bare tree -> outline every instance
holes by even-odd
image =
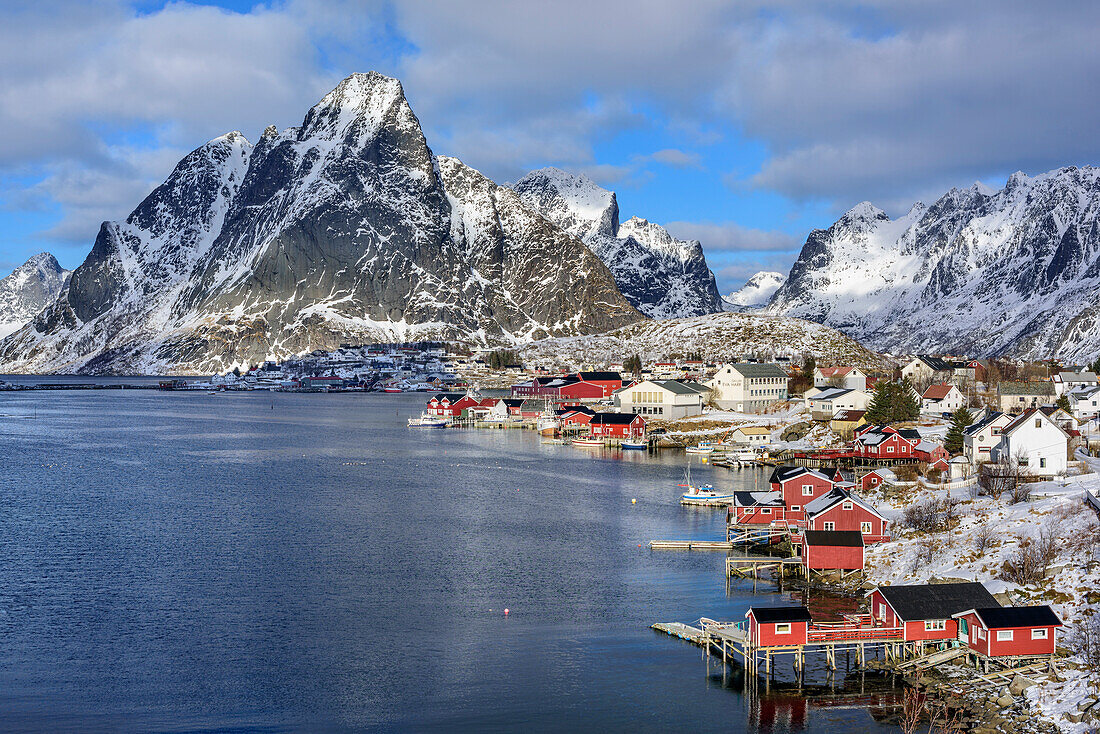
[[[974,548],[977,553],[981,554],[991,547],[994,538],[996,534],[992,525],[988,522],[983,522],[975,528],[972,538]]]

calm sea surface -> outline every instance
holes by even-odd
[[[534,432],[408,429],[404,419],[421,411],[424,395],[220,394],[112,390],[0,393],[0,728],[6,731],[353,731],[362,730],[563,731],[897,731],[877,724],[868,710],[830,697],[807,700],[784,690],[747,698],[738,669],[703,660],[699,649],[649,630],[652,622],[741,618],[749,605],[789,602],[769,584],[735,583],[727,596],[720,553],[650,552],[649,539],[722,538],[722,512],[683,508],[676,501],[684,454],[615,453],[544,444]],[[755,474],[704,467],[695,474],[721,487],[753,485]]]

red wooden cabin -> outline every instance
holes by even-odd
[[[807,641],[807,634],[811,617],[806,607],[801,606],[791,607],[751,607],[746,614],[750,643],[754,646],[805,645]]]
[[[989,657],[1051,655],[1055,654],[1057,630],[1063,623],[1049,606],[1042,606],[974,608],[954,615],[959,624],[959,640],[966,639],[970,649]]]
[[[997,601],[982,584],[974,582],[959,583],[880,586],[868,593],[873,624],[877,626],[903,627],[903,641],[941,641],[958,639],[958,624],[953,615],[973,609],[999,607]]]
[[[430,415],[450,417],[461,417],[463,410],[479,406],[479,401],[467,395],[462,396],[461,398],[455,399],[445,394],[440,394],[432,397],[427,403],[426,412]]]
[[[734,495],[734,503],[728,511],[728,521],[737,525],[769,525],[775,522],[784,522],[788,519],[786,507],[780,494],[775,492],[736,491]]]
[[[879,488],[882,484],[895,482],[897,477],[890,469],[880,468],[867,473],[860,480],[860,487],[862,492],[868,493]]]
[[[805,505],[816,498],[821,496],[833,489],[835,482],[840,481],[840,470],[816,469],[794,466],[783,466],[775,468],[769,480],[772,490],[780,494],[787,509],[787,519],[800,522],[805,520]]]
[[[594,414],[589,422],[590,434],[594,437],[626,438],[633,437],[640,437],[644,435],[646,422],[644,417],[639,415],[622,413],[606,412]]]
[[[915,431],[908,429],[898,429],[888,426],[870,426],[858,431],[853,442],[853,448],[857,455],[866,457],[890,459],[913,459],[915,448],[920,439]]]
[[[803,533],[800,551],[803,566],[808,569],[820,571],[833,570],[846,571],[863,570],[865,545],[863,536],[859,531],[841,530],[833,531],[807,530]],[[796,553],[800,549],[796,544]]]
[[[805,505],[805,512],[808,530],[831,531],[855,531],[861,533],[865,542],[869,544],[891,540],[888,531],[890,522],[871,505],[854,493],[846,486],[838,486],[829,492]]]

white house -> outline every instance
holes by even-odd
[[[749,413],[761,412],[771,404],[788,399],[788,375],[782,367],[773,363],[730,363],[720,367],[707,385],[714,390],[714,403],[723,409]]]
[[[1028,409],[1001,430],[1001,442],[990,453],[992,461],[1016,461],[1021,468],[1031,474],[1048,477],[1056,475],[1067,470],[1069,435],[1053,420],[1038,409]]]
[[[998,387],[999,406],[1002,412],[1012,412],[1016,413],[1054,401],[1054,393],[1053,384],[1048,380],[1002,382]]]
[[[937,377],[950,378],[953,374],[954,364],[942,358],[928,355],[918,355],[901,369],[902,377],[907,378],[912,382],[919,383],[931,381]]]
[[[739,426],[732,431],[728,439],[728,443],[739,444],[747,444],[751,446],[757,446],[766,444],[770,441],[771,435],[771,431],[767,427],[761,426]]]
[[[1072,413],[1079,423],[1085,423],[1100,416],[1100,385],[1096,386],[1081,386],[1071,389],[1066,393],[1070,402]]]
[[[1014,419],[1008,413],[994,412],[988,414],[985,418],[972,424],[964,430],[963,455],[972,466],[991,461],[991,450],[1000,443],[1002,430]]]
[[[960,390],[953,385],[943,384],[934,384],[929,386],[921,396],[921,410],[925,413],[950,413],[966,405],[967,399]]]
[[[1094,372],[1059,372],[1052,377],[1055,395],[1060,396],[1078,387],[1095,387],[1100,386],[1100,380]]]
[[[838,411],[849,410],[862,411],[866,410],[873,398],[871,394],[861,390],[838,388],[824,388],[807,399],[811,414],[812,420],[831,420]]]
[[[813,378],[815,387],[821,388],[836,387],[865,391],[867,387],[867,375],[857,367],[847,366],[815,368]]]
[[[678,420],[685,417],[701,414],[710,388],[699,383],[673,380],[645,380],[616,391],[614,398],[615,405],[621,412],[656,417],[668,420]]]

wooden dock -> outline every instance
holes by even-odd
[[[727,541],[699,540],[654,540],[649,542],[649,547],[653,550],[706,550],[729,551],[733,549],[733,544]]]

